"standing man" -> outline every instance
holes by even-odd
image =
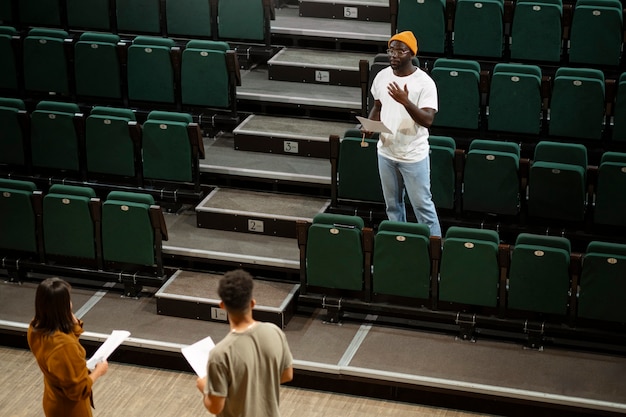
[[[207,378],[197,378],[197,387],[203,394],[203,403],[210,413],[225,417],[279,417],[279,385],[293,379],[292,356],[284,333],[275,324],[255,321],[251,313],[256,301],[252,297],[253,277],[248,273],[240,269],[227,272],[219,282],[218,293],[221,300],[220,307],[227,310],[230,328],[230,333],[211,350],[207,366]]]
[[[430,76],[412,63],[412,59],[418,52],[417,40],[411,31],[405,31],[390,37],[387,51],[390,61],[390,66],[380,71],[376,76],[372,84],[371,91],[375,100],[374,105],[369,115],[369,119],[382,121],[393,133],[381,133],[377,147],[379,171],[388,219],[395,221],[406,221],[406,213],[404,201],[405,188],[418,222],[428,224],[431,236],[441,236],[441,230],[436,210],[430,190],[429,133],[428,129],[431,125],[438,108],[437,86]]]

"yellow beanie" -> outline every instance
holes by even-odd
[[[414,55],[416,55],[418,51],[418,44],[416,39],[414,35],[411,31],[403,31],[392,36],[388,43],[388,47],[392,41],[396,40],[402,42],[407,45]]]

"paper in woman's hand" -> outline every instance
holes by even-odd
[[[210,336],[209,336],[191,345],[182,348],[181,350],[183,355],[191,366],[192,368],[199,377],[204,378],[207,374],[207,363],[210,351],[215,345]]]
[[[390,129],[385,126],[381,121],[377,121],[365,118],[360,116],[355,116],[361,124],[363,129],[368,132],[392,133]]]
[[[114,330],[111,334],[107,339],[87,362],[87,368],[91,370],[95,369],[97,363],[107,360],[110,355],[115,351],[120,344],[130,336],[130,332],[123,330]]]

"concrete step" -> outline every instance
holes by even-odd
[[[197,227],[202,228],[292,238],[296,238],[296,221],[301,220],[311,222],[314,216],[325,211],[330,204],[330,199],[268,192],[263,192],[239,189],[220,188],[216,187],[196,208]]]
[[[361,78],[359,64],[361,60],[373,61],[374,55],[370,54],[351,52],[328,51],[296,48],[284,48],[267,62],[268,66],[268,75],[270,80],[333,85],[353,87],[360,87]]]
[[[301,0],[299,7],[300,16],[333,19],[339,19],[365,21],[380,22],[390,22],[389,4],[389,0]]]
[[[248,151],[329,159],[329,135],[338,135],[342,137],[345,131],[356,126],[356,118],[354,123],[339,122],[300,118],[279,117],[260,115],[250,115],[237,127],[233,130],[234,144],[235,150]]]

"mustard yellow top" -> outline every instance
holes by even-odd
[[[86,352],[79,342],[79,337],[83,332],[81,320],[69,334],[59,331],[49,334],[29,326],[27,337],[29,346],[35,357],[44,377],[43,409],[46,417],[92,417],[91,407],[92,383],[86,364]]]

